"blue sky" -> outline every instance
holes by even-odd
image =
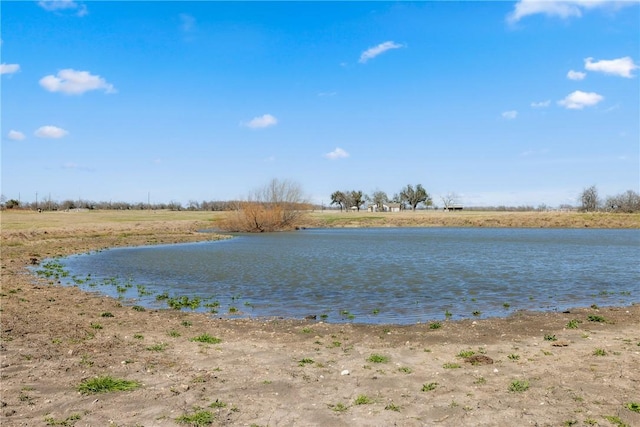
[[[313,202],[328,204],[333,190],[385,191],[391,196],[407,184],[423,184],[437,205],[444,194],[453,193],[467,206],[575,204],[581,190],[595,184],[603,196],[640,188],[640,3],[636,1],[402,2],[88,2],[68,1],[1,1],[1,101],[2,195],[30,202],[39,197],[140,202],[178,202],[239,199],[274,178],[297,181]]]

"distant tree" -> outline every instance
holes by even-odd
[[[365,199],[363,195],[363,192],[358,190],[354,190],[349,193],[350,208],[351,207],[356,207],[358,212],[359,211],[361,206],[365,203]]]
[[[418,204],[423,203],[428,206],[432,203],[431,198],[421,184],[418,184],[415,189],[410,184],[401,190],[400,195],[400,199],[402,203],[405,203],[411,207],[414,212]]]
[[[345,192],[339,191],[335,191],[335,192],[331,194],[331,200],[330,204],[333,205],[337,205],[339,206],[341,211],[344,209],[348,209],[349,199]]]
[[[5,205],[7,209],[17,208],[20,206],[20,202],[18,200],[14,199],[10,199],[6,201]]]
[[[640,212],[640,195],[636,192],[632,190],[629,190],[624,193],[615,196],[611,196],[606,199],[605,205],[607,210],[614,212],[625,213],[629,213]]]
[[[444,210],[448,210],[453,208],[454,206],[455,205],[459,203],[458,201],[459,199],[456,193],[452,192],[450,192],[445,195],[441,197],[441,199],[444,205]]]
[[[384,207],[384,204],[388,203],[389,199],[387,195],[384,191],[376,190],[370,197],[366,197],[368,201],[376,206],[378,211],[383,211]]]
[[[600,202],[597,189],[595,185],[593,185],[583,190],[580,196],[581,205],[580,206],[580,210],[586,212],[593,212],[597,210],[600,204]]]

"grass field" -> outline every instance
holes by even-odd
[[[333,211],[314,211],[308,213],[303,220],[302,225],[308,227],[373,227],[406,226],[483,227],[499,227],[608,228],[640,228],[640,213],[630,214],[561,212],[521,212],[463,211],[450,212],[436,211],[407,211],[396,213],[345,212]],[[38,213],[33,211],[7,210],[0,213],[0,220],[3,231],[85,228],[112,226],[139,226],[152,224],[191,223],[203,228],[215,228],[218,221],[224,218],[225,212],[196,211],[142,210],[113,210],[59,211]]]

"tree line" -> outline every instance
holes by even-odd
[[[384,191],[376,190],[370,195],[363,194],[363,192],[359,190],[336,191],[331,194],[331,200],[330,204],[339,207],[341,211],[353,209],[359,211],[366,202],[374,206],[376,210],[383,211],[388,203],[398,204],[401,209],[410,209],[415,211],[418,205],[422,204],[427,207],[433,205],[432,198],[421,184],[417,184],[414,189],[413,185],[409,184],[396,193],[390,198]]]
[[[580,205],[579,210],[585,212],[592,212],[603,211],[625,213],[631,213],[640,212],[640,195],[638,192],[631,190],[612,196],[601,197],[596,186],[592,185],[581,192],[580,199]]]
[[[0,196],[0,209],[19,209],[53,211],[77,209],[120,210],[150,210],[236,211],[242,203],[258,198],[254,192],[247,200],[213,201],[201,201],[191,200],[184,204],[174,201],[157,203],[141,202],[133,203],[118,201],[93,201],[85,199],[56,201],[48,197],[33,202],[23,202],[19,199]],[[331,195],[331,207],[342,210],[359,210],[367,203],[374,206],[376,210],[381,211],[389,204],[396,204],[402,209],[416,209],[420,206],[436,208],[433,199],[421,184],[408,185],[390,197],[383,191],[377,190],[368,195],[359,190],[334,191]],[[600,212],[631,213],[640,212],[640,196],[637,191],[631,190],[611,196],[601,196],[596,185],[585,188],[578,196],[578,206],[566,204],[559,206],[560,209],[569,210],[576,209],[583,212]],[[537,207],[529,206],[495,206],[476,208],[465,206],[469,210],[522,211],[548,210],[544,204]],[[324,207],[314,205],[307,202],[302,195],[301,187],[293,182],[273,180],[270,185],[279,184],[295,187],[299,197],[296,203],[302,203],[308,209],[319,209]],[[452,192],[440,198],[444,209],[457,205],[459,198]]]

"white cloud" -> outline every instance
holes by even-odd
[[[343,158],[345,158],[349,157],[349,153],[344,150],[344,149],[337,147],[336,149],[324,155],[325,158],[333,160]]]
[[[537,102],[533,102],[529,105],[534,108],[544,108],[548,107],[551,103],[551,100],[546,100],[544,101]]]
[[[21,69],[19,64],[8,64],[2,63],[4,64],[0,64],[0,74],[12,74],[17,72]]]
[[[278,122],[277,118],[269,114],[265,114],[254,118],[248,122],[242,124],[245,126],[254,129],[264,128],[276,125]]]
[[[632,78],[634,76],[630,73],[635,69],[640,67],[633,62],[632,57],[626,57],[610,60],[601,60],[593,63],[593,58],[585,58],[585,69],[592,71],[601,72],[606,74],[610,74],[628,78]]]
[[[396,49],[404,47],[402,44],[398,44],[392,41],[387,41],[374,47],[369,48],[361,54],[359,61],[361,63],[365,63],[369,60],[374,58],[379,55],[387,51],[392,49]]]
[[[190,32],[194,30],[196,22],[195,18],[192,16],[188,14],[183,13],[179,15],[181,23],[181,27],[182,31],[186,32]]]
[[[48,126],[43,126],[37,129],[34,134],[38,137],[43,138],[58,139],[63,137],[67,135],[69,132],[61,128],[55,126],[47,125]]]
[[[76,15],[80,17],[87,15],[88,11],[86,5],[82,4],[79,4],[72,0],[42,0],[38,2],[39,6],[48,11],[56,12],[59,11],[77,11]]]
[[[510,110],[512,111],[506,111],[502,113],[502,117],[508,120],[512,120],[516,118],[518,114],[519,113],[515,110]]]
[[[116,91],[113,85],[109,83],[103,78],[97,75],[93,75],[86,71],[78,71],[71,69],[63,69],[58,72],[57,76],[49,75],[42,78],[39,82],[43,88],[51,92],[60,92],[72,95],[79,95],[92,90],[103,90],[107,93],[115,93]]]
[[[558,104],[568,109],[582,109],[585,107],[593,106],[597,104],[602,101],[604,97],[594,92],[575,91],[568,95],[562,100],[558,101]]]
[[[514,24],[524,17],[539,14],[558,17],[564,19],[575,17],[581,17],[586,10],[600,8],[607,8],[614,9],[637,3],[637,0],[627,1],[597,0],[520,0],[515,6],[513,11],[507,17],[507,22]]]
[[[27,137],[22,132],[14,130],[10,130],[7,135],[7,136],[9,139],[19,141],[19,140],[23,140]]]
[[[567,74],[567,78],[571,80],[582,80],[586,77],[586,73],[578,71],[570,70]]]

